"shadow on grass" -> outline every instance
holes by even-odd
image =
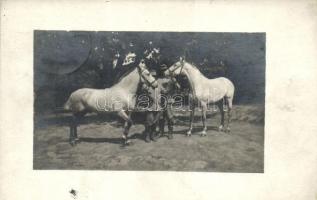
[[[123,127],[124,123],[123,119],[122,119],[115,113],[108,113],[104,114],[88,114],[79,120],[78,126],[79,125],[83,125],[92,124],[101,125],[106,123],[114,127],[118,128]],[[62,114],[39,115],[34,117],[34,127],[37,128],[45,128],[49,126],[69,126],[72,121],[72,114],[70,113]],[[131,117],[133,122],[136,124],[144,124],[146,113],[133,113]]]
[[[121,137],[115,138],[99,138],[85,137],[81,137],[80,140],[80,142],[93,143],[107,143],[118,144],[122,144],[123,140]],[[135,133],[128,137],[130,139],[144,140],[144,134],[142,133]]]
[[[189,124],[190,120],[189,111],[187,115],[187,112],[183,112],[181,113],[177,113],[175,117],[178,121],[180,121],[184,123],[188,123]],[[197,112],[196,110],[193,121],[194,123],[198,122],[202,122],[202,117],[201,112]],[[217,115],[217,114],[221,115],[218,113],[207,113],[206,115],[206,119],[209,119]]]
[[[122,138],[97,138],[85,137],[81,137],[79,141],[81,142],[79,143],[84,143],[82,142],[89,143],[107,143],[118,144],[122,144],[123,140]]]
[[[72,120],[72,115],[70,114],[65,114],[61,115],[54,115],[40,116],[36,116],[34,119],[34,123],[35,127],[41,128],[53,125],[56,126],[69,126]],[[80,119],[79,124],[79,125],[92,124],[90,123],[97,124],[109,123],[115,125],[119,123],[122,123],[118,116],[114,114],[110,113],[112,114],[102,115],[87,115]]]
[[[115,138],[97,138],[85,137],[81,137],[80,140],[80,142],[93,143],[107,143],[118,144],[122,144],[122,140],[123,141],[121,137]],[[129,135],[129,139],[135,140],[142,140],[143,142],[145,135],[144,137],[144,133],[135,133],[130,136]],[[184,135],[185,137],[188,130],[189,129],[183,129],[181,130],[173,131],[173,134]],[[194,129],[193,127],[192,134],[194,135],[199,134],[202,129],[201,127],[195,127]],[[217,131],[219,129],[217,127],[213,126],[207,126],[208,130],[210,130]],[[167,134],[167,132],[164,133]]]
[[[186,135],[188,130],[188,128],[186,129],[179,130],[177,131],[173,131],[173,135],[174,134]],[[202,126],[200,127],[194,127],[192,130],[192,134],[198,134],[202,131],[203,127]],[[207,126],[207,131],[218,131],[218,127],[214,126]]]

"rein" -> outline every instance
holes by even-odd
[[[156,82],[158,81],[153,77],[154,80],[153,81],[149,81],[144,75],[144,72],[148,72],[149,73],[147,69],[144,69],[138,66],[138,69],[140,76],[141,81],[143,79],[145,83],[153,88],[156,88],[152,85]]]
[[[180,66],[175,67],[172,71],[169,67],[168,70],[172,75],[176,74],[174,72],[179,68],[181,67],[180,73],[180,75],[184,67],[185,63],[184,61],[181,61],[182,65]]]

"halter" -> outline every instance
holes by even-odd
[[[137,67],[140,75],[140,79],[143,80],[144,80],[145,83],[153,88],[157,88],[153,85],[156,83],[157,83],[157,81],[150,73],[147,69],[142,68],[138,65]],[[150,74],[150,76],[152,76],[154,80],[153,81],[149,81],[144,74],[145,72],[146,74],[146,72]]]
[[[169,67],[168,70],[171,74],[172,76],[176,74],[174,73],[177,69],[181,67],[180,71],[180,75],[181,74],[185,64],[185,61],[183,60],[179,61],[182,63],[180,64],[182,65],[176,66],[172,71]],[[190,83],[190,88],[194,97],[196,96],[196,92],[194,86],[193,88],[192,83]],[[192,82],[189,80],[188,80],[188,81]]]
[[[184,61],[180,61],[182,64],[180,66],[176,66],[172,71],[169,67],[167,70],[173,75],[176,74],[174,72],[179,68],[181,67],[180,71],[180,75],[184,67],[185,63]]]

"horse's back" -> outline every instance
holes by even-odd
[[[215,78],[220,80],[223,81],[226,85],[228,87],[233,87],[234,89],[234,86],[231,80],[225,77],[218,77],[220,78]]]
[[[73,92],[70,96],[70,98],[76,101],[80,101],[80,100],[89,98],[96,89],[86,88],[82,88],[80,89],[79,89]]]
[[[70,110],[74,112],[80,112],[85,110],[86,108],[87,99],[89,99],[90,98],[92,94],[94,89],[88,88],[82,88],[77,90],[72,93],[71,94],[64,106],[65,111],[66,110]]]

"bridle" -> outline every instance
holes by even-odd
[[[157,86],[157,81],[150,73],[146,68],[142,68],[138,65],[137,67],[140,75],[141,82],[145,83],[147,86],[151,86],[153,88],[157,88],[154,86],[155,82]],[[149,74],[149,76],[152,76],[153,80],[154,81],[149,81],[147,77],[146,78],[145,73]],[[145,81],[142,81],[143,80]]]
[[[167,69],[171,75],[175,75],[175,71],[179,68],[182,68],[180,70],[180,74],[181,74],[184,67],[185,63],[184,61],[180,61],[181,63],[182,64],[175,67],[175,68],[171,70],[170,68]]]
[[[176,66],[175,68],[171,70],[171,68],[166,69],[169,71],[169,72],[171,76],[171,81],[174,82],[172,83],[178,87],[176,88],[180,88],[180,86],[176,79],[175,78],[175,74],[176,76],[175,72],[177,69],[181,67],[180,71],[180,75],[181,74],[185,64],[184,60],[179,61],[181,62],[181,65]]]
[[[179,75],[180,74],[181,74],[185,64],[185,61],[183,59],[179,62],[181,62],[181,65],[176,66],[175,68],[171,70],[170,68],[167,69],[170,73],[172,77],[175,77],[175,71],[179,68],[181,67]],[[192,87],[192,84],[190,84],[190,88],[193,94],[193,96],[196,96],[196,93],[195,88]],[[172,80],[174,83],[173,79]]]

